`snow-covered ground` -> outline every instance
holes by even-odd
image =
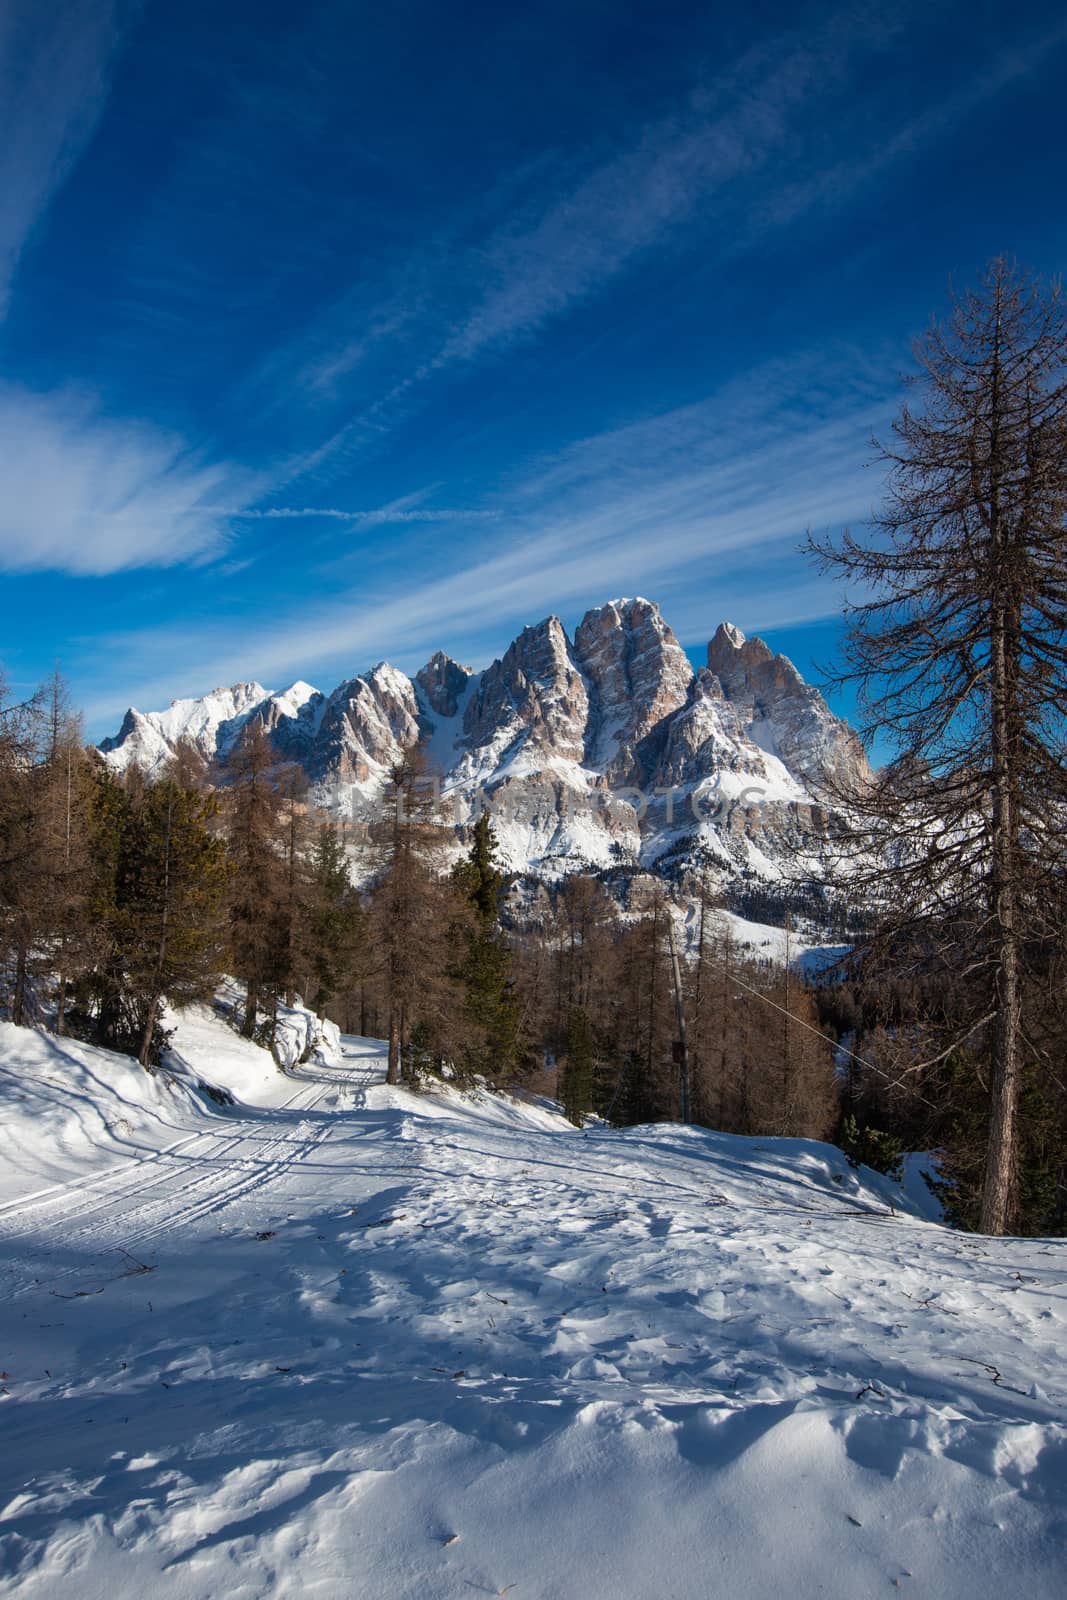
[[[898,1589],[935,1600],[1062,1595],[1067,1504],[1066,1243],[977,1240],[943,1230],[883,1178],[853,1174],[832,1148],[800,1141],[752,1141],[674,1127],[576,1132],[546,1106],[449,1092],[418,1098],[384,1087],[379,1044],[347,1038],[338,1059],[278,1075],[267,1057],[201,1012],[178,1029],[173,1082],[99,1051],[0,1025],[0,1097],[9,1170],[0,1217],[2,1451],[0,1593],[71,1600],[310,1596],[330,1600],[466,1600],[474,1594],[553,1600],[703,1600],[825,1596],[857,1600]],[[239,1103],[220,1106],[195,1085],[198,1077],[233,1092]]]

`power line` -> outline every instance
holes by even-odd
[[[733,983],[746,990],[756,998],[785,1016],[794,1023],[806,1029],[824,1042],[828,1042],[823,1032],[782,1006],[736,975],[729,967],[722,965],[722,969]],[[917,1090],[894,1079],[882,1069],[839,1043],[835,1048],[842,1054],[884,1079],[891,1087],[900,1088],[936,1112],[940,1109]]]

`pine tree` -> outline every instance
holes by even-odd
[[[125,986],[126,938],[121,903],[120,879],[126,840],[132,825],[133,798],[130,785],[120,780],[99,756],[91,766],[92,797],[89,809],[88,852],[90,875],[85,909],[86,923],[91,935],[88,957],[74,985],[74,1006],[69,1020],[75,1032],[86,1033],[108,1048],[132,1052],[140,1047],[136,1019],[127,1014]]]
[[[371,922],[386,1013],[388,1036],[387,1083],[399,1084],[402,1065],[412,1086],[418,1079],[406,1048],[418,1023],[430,1029],[434,1043],[423,1043],[436,1060],[455,1060],[462,1046],[463,1031],[459,1023],[459,994],[450,972],[457,922],[462,914],[455,893],[441,872],[445,835],[435,817],[424,762],[416,748],[395,764],[383,794],[371,836],[380,867],[371,900]]]
[[[130,811],[119,870],[118,908],[126,946],[124,977],[133,1010],[142,1025],[137,1059],[147,1068],[157,1060],[160,1009],[164,998],[177,1007],[209,996],[222,971],[223,934],[220,915],[226,887],[225,848],[210,827],[218,808],[213,798],[185,788],[167,776],[149,786]]]
[[[92,946],[93,932],[86,919],[86,901],[90,879],[89,832],[93,789],[89,759],[84,744],[80,717],[73,711],[66,687],[57,671],[48,686],[48,757],[41,776],[43,790],[40,809],[46,879],[44,886],[46,959],[55,994],[55,1032],[64,1034],[69,984],[83,968]]]
[[[57,1029],[63,1031],[68,979],[77,967],[82,905],[87,883],[86,820],[89,788],[87,759],[82,744],[80,722],[71,709],[65,686],[58,673],[21,706],[5,706],[0,694],[0,935],[11,970],[10,1003],[12,1019],[19,1023],[40,1014],[49,994],[55,994]]]
[[[568,1015],[562,1064],[560,1069],[558,1095],[565,1114],[576,1126],[582,1127],[593,1106],[596,1048],[593,1028],[584,1010],[579,1007],[572,1007]]]
[[[41,814],[42,788],[41,771],[47,752],[44,696],[39,692],[21,704],[3,704],[0,714],[0,913],[4,951],[9,964],[9,1006],[12,1021],[20,1025],[29,1020],[32,1008],[31,983],[33,955],[41,937],[45,906],[45,838]]]
[[[147,1069],[157,1062],[164,1042],[159,1023],[164,999],[177,1007],[210,995],[224,967],[224,931],[222,915],[226,884],[225,848],[214,829],[217,806],[214,797],[186,787],[171,776],[146,784],[137,773],[120,780],[99,760],[92,770],[93,791],[89,845],[91,872],[84,914],[89,929],[71,1024],[111,1048],[136,1055]]]
[[[284,943],[284,981],[286,1002],[291,1005],[296,997],[297,973],[301,935],[306,923],[310,890],[307,859],[312,835],[312,824],[308,808],[309,781],[300,767],[291,762],[273,768],[272,781],[277,796],[280,850],[282,867],[278,911],[281,938]]]

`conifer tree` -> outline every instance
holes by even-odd
[[[80,722],[71,709],[65,686],[58,673],[22,705],[5,706],[0,697],[0,930],[11,968],[10,1004],[13,1021],[26,1022],[51,992],[55,994],[57,1029],[63,1031],[68,979],[76,967],[88,865],[86,852],[87,760],[82,744]]]
[[[89,845],[92,868],[84,913],[91,932],[76,989],[77,1005],[72,1021],[109,1047],[136,1055],[147,1069],[157,1063],[163,1041],[159,1023],[164,999],[177,1007],[210,995],[224,967],[225,848],[215,831],[216,800],[211,796],[186,787],[171,775],[149,784],[135,774],[120,780],[99,760],[93,770],[93,799]]]
[[[55,991],[55,1030],[59,1035],[65,1032],[69,981],[78,975],[89,955],[93,935],[85,914],[90,877],[89,836],[92,787],[89,758],[85,750],[80,717],[73,711],[66,686],[56,671],[48,687],[48,756],[42,774],[43,791],[40,812],[46,880],[43,886],[45,905],[45,956]]]
[[[220,916],[226,885],[225,846],[210,828],[218,807],[213,798],[184,787],[167,776],[148,786],[129,814],[119,870],[118,908],[125,945],[124,976],[134,1012],[141,1024],[138,1058],[147,1069],[157,1060],[160,1009],[164,998],[177,1008],[211,994],[221,972],[223,935]]]
[[[294,763],[286,763],[273,769],[272,780],[278,803],[279,840],[282,870],[279,881],[279,899],[278,910],[280,937],[285,942],[284,977],[286,1003],[291,1005],[296,997],[297,971],[302,930],[306,925],[309,891],[307,860],[312,833],[312,825],[308,809],[308,780],[302,769]]]
[[[140,1045],[135,1018],[128,1016],[125,989],[127,942],[121,908],[120,878],[126,841],[131,825],[133,799],[130,784],[121,780],[98,756],[91,766],[92,797],[89,810],[88,847],[90,874],[85,911],[91,935],[88,957],[74,987],[75,1007],[70,1021],[77,1031],[87,1032],[101,1044],[117,1050],[135,1051]]]
[[[889,496],[868,537],[811,542],[818,557],[853,586],[844,679],[859,685],[868,735],[879,734],[898,749],[898,758],[866,789],[846,796],[858,821],[852,842],[856,894],[878,899],[884,914],[868,955],[888,974],[938,967],[957,990],[957,1014],[926,1057],[929,1067],[963,1049],[989,1063],[989,1118],[979,1226],[1001,1234],[1017,1222],[1020,1087],[1034,1048],[1027,991],[1065,935],[1063,813],[1067,787],[1067,305],[1058,286],[1048,289],[1004,260],[993,261],[978,289],[956,296],[948,326],[935,325],[917,345],[919,405],[904,407],[883,457],[889,469]]]
[[[558,1097],[568,1119],[579,1127],[583,1126],[594,1104],[594,1075],[596,1063],[596,1048],[594,1031],[586,1012],[578,1006],[572,1007],[568,1015],[563,1058],[559,1074]]]
[[[45,897],[43,891],[45,875],[41,769],[47,750],[44,696],[39,692],[23,703],[4,705],[0,714],[0,906],[4,951],[10,967],[9,1000],[11,1020],[20,1025],[29,1019],[31,1008],[31,969],[35,947],[41,936]]]
[[[332,1000],[355,983],[368,963],[366,918],[359,895],[351,881],[348,858],[343,840],[329,819],[319,821],[307,866],[303,926],[301,937],[301,966],[305,976],[304,1000],[320,1015],[325,1015]]]

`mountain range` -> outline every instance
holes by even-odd
[[[719,625],[707,647],[706,665],[696,670],[654,602],[637,598],[614,600],[587,612],[571,639],[555,615],[523,629],[501,657],[479,673],[439,651],[412,677],[384,662],[324,693],[301,681],[275,693],[252,681],[175,702],[164,712],[128,711],[117,734],[99,746],[116,770],[134,762],[150,773],[161,770],[184,743],[217,771],[249,725],[262,724],[280,756],[303,767],[317,802],[335,814],[366,818],[400,754],[419,743],[440,785],[441,806],[461,827],[482,804],[489,805],[504,859],[511,870],[552,878],[574,870],[625,865],[673,873],[702,862],[715,864],[723,876],[777,880],[798,860],[818,856],[830,819],[824,795],[838,781],[868,770],[857,736],[785,657],[726,622]]]

